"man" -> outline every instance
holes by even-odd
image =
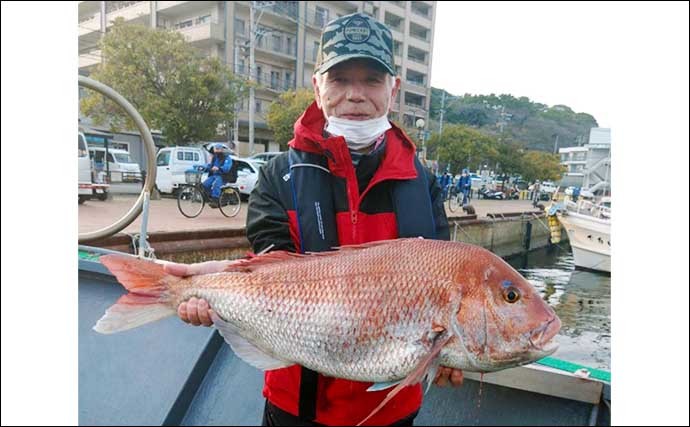
[[[541,185],[539,180],[536,180],[533,186],[532,200],[532,204],[535,208],[537,206],[540,200],[541,192]]]
[[[450,173],[446,172],[440,178],[440,184],[442,191],[442,197],[445,201],[448,195],[448,190],[452,180]]]
[[[270,248],[298,252],[326,251],[336,246],[407,237],[450,239],[443,203],[442,191],[433,174],[422,166],[415,154],[416,148],[407,135],[387,118],[400,86],[400,79],[395,77],[390,29],[364,14],[352,14],[329,22],[322,35],[318,63],[312,81],[316,100],[294,124],[295,136],[289,144],[289,151],[274,158],[261,168],[257,186],[250,196],[247,220],[247,235],[256,253]],[[389,390],[366,392],[371,384],[323,376],[300,366],[295,366],[266,372],[263,393],[267,400],[262,425],[354,425],[366,417],[385,397]],[[372,425],[411,425],[421,405],[422,389],[420,384],[404,389],[366,424]],[[191,299],[177,309],[181,318],[195,325],[210,325],[209,306],[205,301]],[[167,266],[169,272],[180,275],[219,271],[226,264],[217,262],[185,266]],[[455,385],[462,383],[462,371],[441,368],[435,382],[443,386],[449,381]]]
[[[228,182],[228,175],[231,170],[233,161],[229,154],[229,149],[223,143],[215,143],[210,146],[208,150],[213,156],[210,163],[206,164],[206,171],[208,171],[208,178],[202,183],[206,190],[213,200],[210,205],[217,208],[217,202],[220,196],[221,188],[224,183]]]
[[[464,168],[462,171],[462,173],[457,185],[458,192],[463,195],[463,199],[462,204],[464,206],[468,204],[468,196],[470,191],[471,185],[471,179],[469,175],[468,169]]]

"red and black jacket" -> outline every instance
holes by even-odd
[[[289,151],[274,158],[261,168],[258,183],[250,196],[247,220],[247,234],[255,252],[261,251],[273,244],[273,250],[285,250],[298,252],[330,250],[334,246],[363,243],[401,237],[421,237],[449,240],[449,232],[441,190],[433,174],[422,166],[415,154],[416,148],[403,131],[394,125],[385,133],[385,149],[362,158],[355,169],[345,141],[342,137],[323,137],[325,118],[314,102],[295,124],[295,137],[289,144]],[[322,376],[299,366],[265,372],[264,396],[274,405],[300,418],[328,425],[354,425],[366,417],[385,397],[389,390],[370,392],[365,391],[372,384]],[[421,385],[415,385],[405,389],[368,421],[367,425],[387,425],[404,418],[418,410],[422,400]]]

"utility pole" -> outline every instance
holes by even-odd
[[[506,115],[504,106],[501,106],[500,120],[499,124],[500,128],[500,132],[501,134],[503,133],[504,125],[506,124],[505,117]]]
[[[254,13],[256,9],[256,1],[250,1],[250,17],[249,52],[250,60],[249,69],[250,82],[258,81],[258,74],[256,73],[255,54],[255,50],[256,36],[258,32],[258,24],[260,21],[266,7],[271,7],[275,5],[275,2],[264,2],[259,6],[260,14],[255,21]],[[252,83],[249,89],[249,155],[254,154],[254,135],[255,125],[254,121],[255,111],[255,90]],[[265,32],[259,35],[262,37],[268,32]]]
[[[445,97],[446,93],[443,89],[442,95],[439,126],[439,135],[442,136],[443,126],[443,122],[445,107]]]
[[[234,148],[235,154],[239,155],[239,123],[240,103],[236,102],[235,105],[235,112],[233,120],[233,138]],[[236,40],[234,47],[234,73],[236,77],[239,73],[239,63],[240,46]]]
[[[554,149],[554,154],[557,154],[558,146],[558,142],[559,136],[558,134],[554,135],[556,136],[555,140]]]
[[[249,156],[254,155],[254,124],[255,102],[255,92],[254,85],[256,69],[255,64],[255,48],[254,44],[256,39],[255,37],[254,10],[254,1],[250,1],[250,24],[249,28],[250,46],[250,61],[249,68],[251,84],[249,90],[249,106],[248,110],[249,118]]]

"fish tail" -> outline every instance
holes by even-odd
[[[109,334],[123,331],[141,326],[175,314],[175,310],[172,306],[169,290],[170,283],[181,280],[164,272],[163,266],[154,262],[123,255],[107,255],[99,257],[100,262],[114,274],[117,279],[129,292],[119,298],[117,302],[108,309],[105,314],[92,329],[100,333]]]

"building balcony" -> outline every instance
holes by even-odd
[[[205,22],[201,22],[187,27],[176,29],[176,31],[183,35],[187,41],[191,43],[200,44],[207,42],[217,43],[226,41],[225,40],[223,27],[215,20],[210,20]]]
[[[88,69],[97,65],[101,63],[102,54],[100,50],[95,50],[90,52],[81,54],[79,56],[79,69]]]
[[[166,17],[173,18],[188,16],[200,11],[207,11],[216,6],[217,2],[207,1],[156,1],[157,11],[165,15]]]
[[[100,12],[92,15],[79,20],[78,25],[78,38],[92,37],[96,33],[100,33],[100,17],[101,15]]]
[[[150,6],[152,2],[146,1],[122,1],[118,2],[107,2],[106,17],[108,27],[110,26],[114,20],[121,17],[127,22],[136,21],[144,21],[144,19],[150,15],[151,11]]]

